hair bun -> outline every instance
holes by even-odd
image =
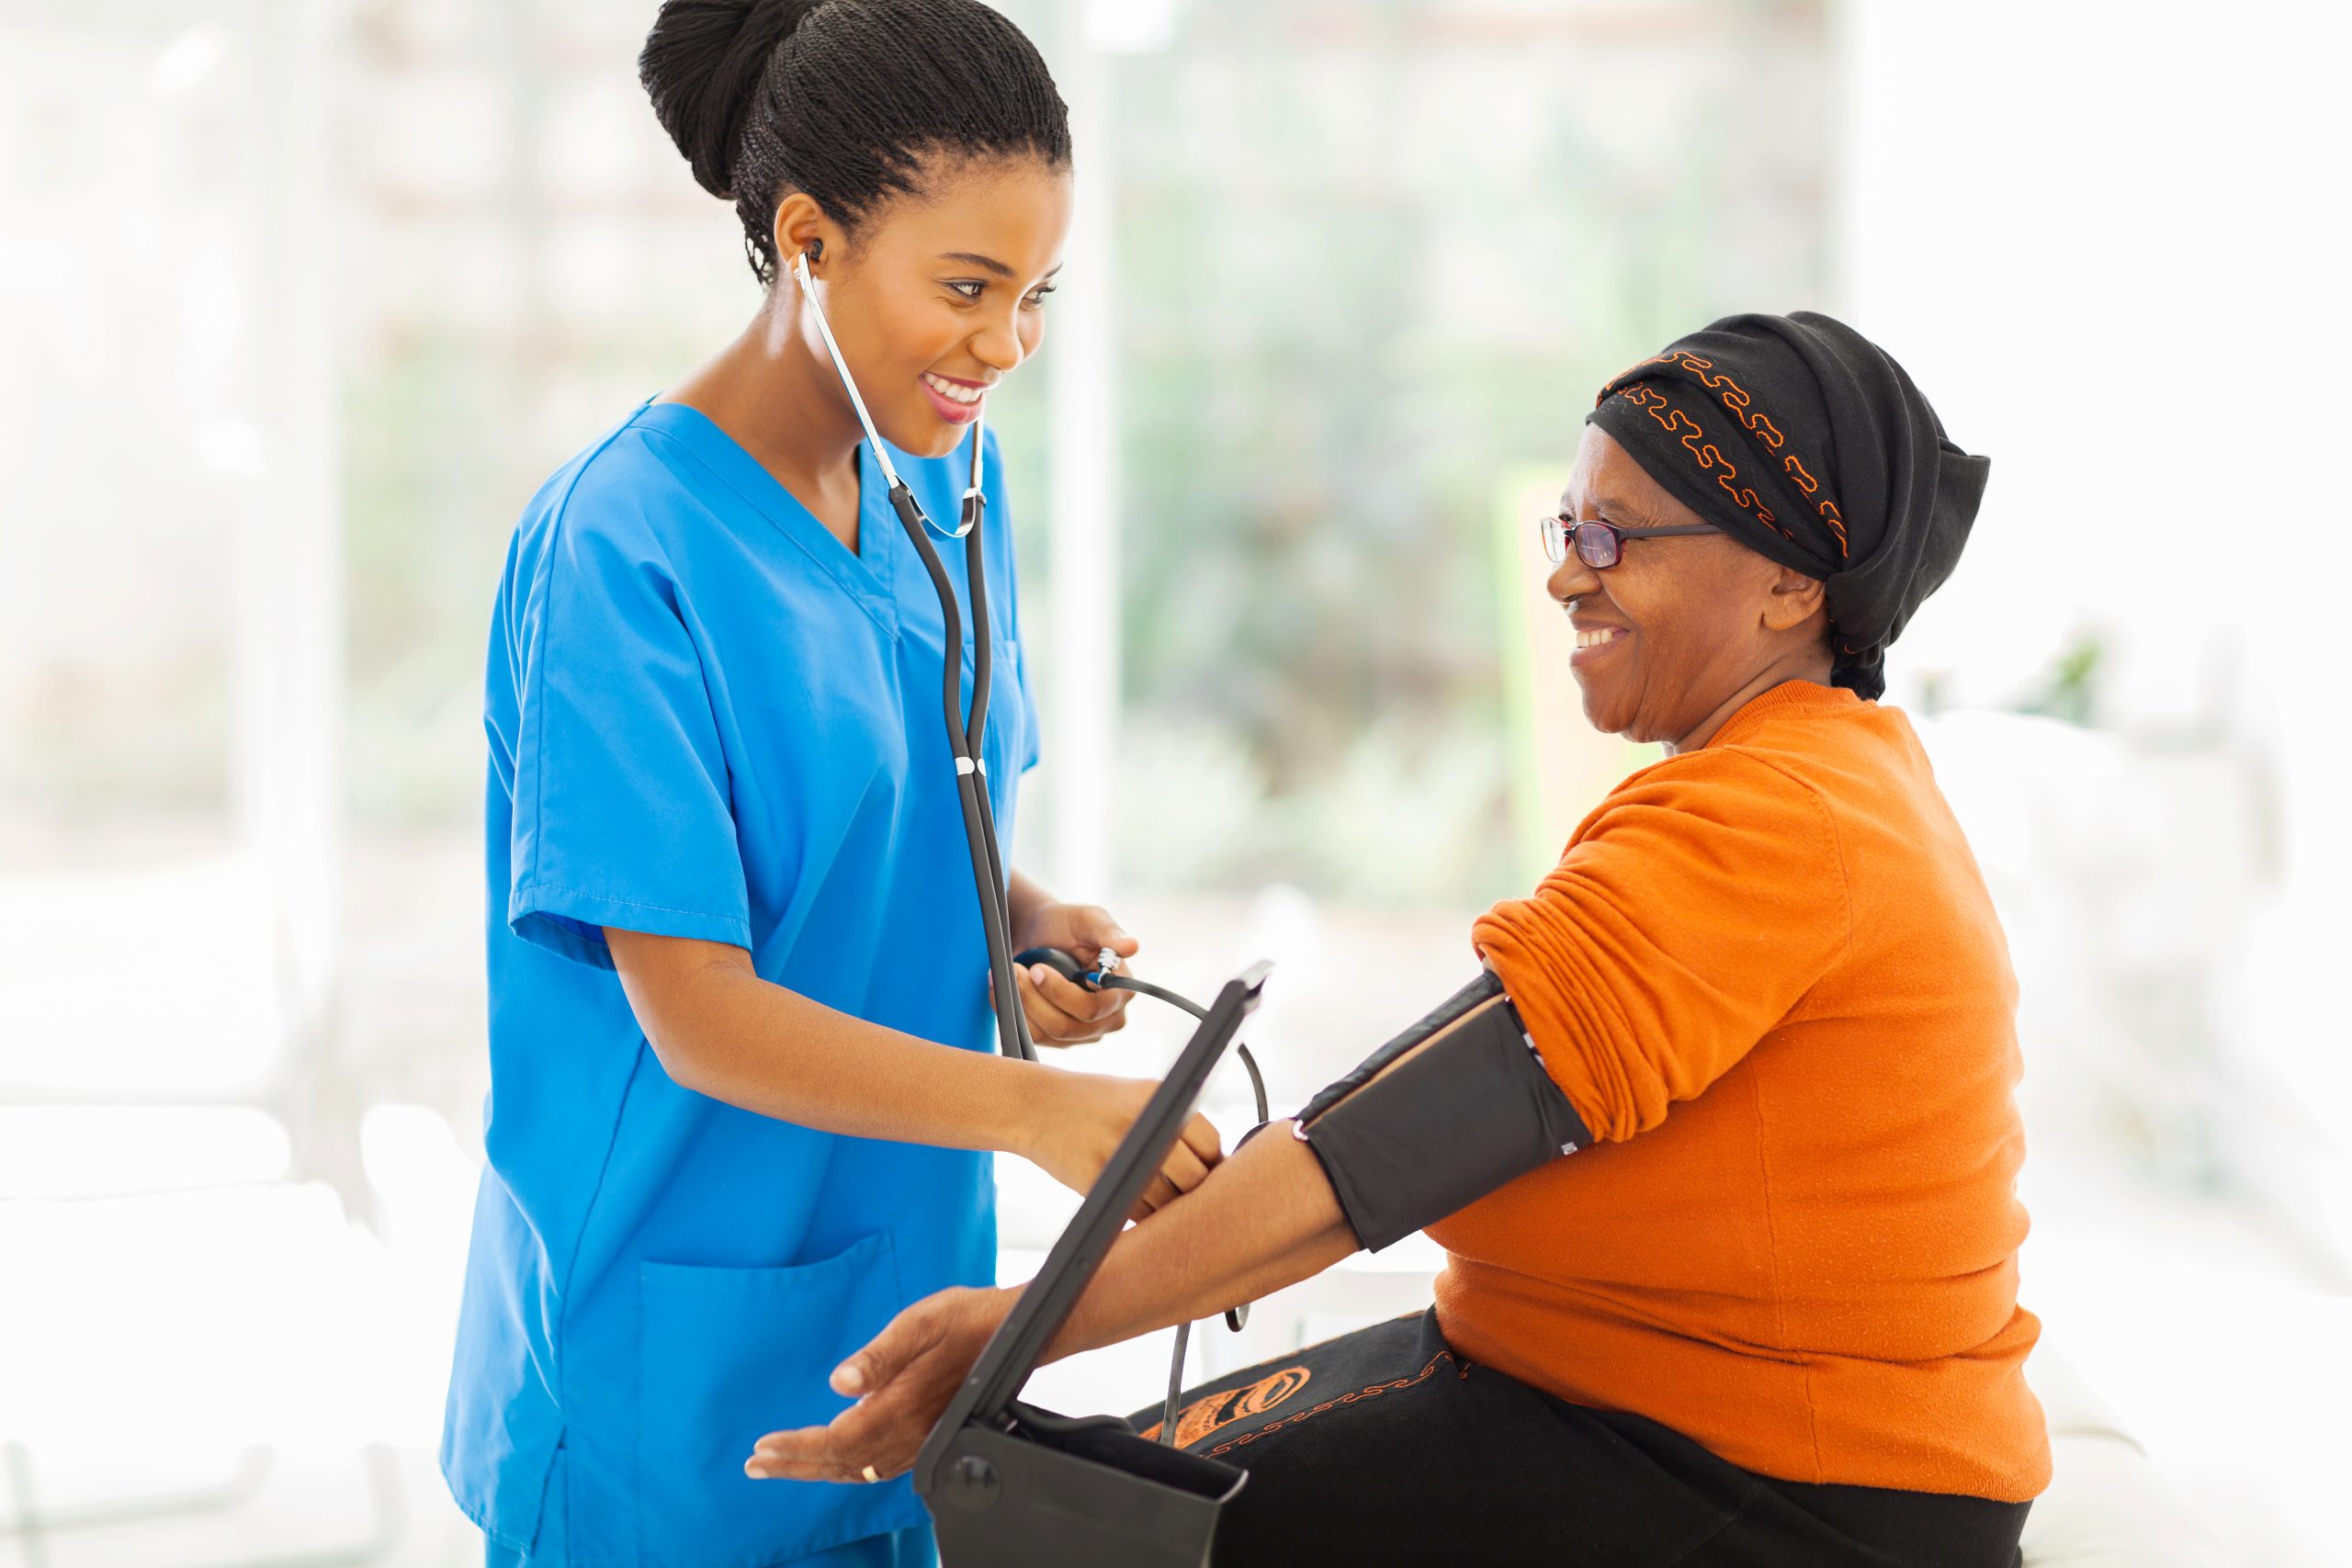
[[[776,48],[822,0],[663,0],[639,61],[639,76],[661,122],[691,165],[697,182],[714,196],[734,200],[733,175],[746,113]]]

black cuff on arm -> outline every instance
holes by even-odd
[[[1362,1066],[1316,1096],[1296,1120],[1300,1135],[1313,1148],[1361,1245],[1374,1251],[1447,1216],[1525,1173],[1592,1141],[1582,1120],[1548,1074],[1498,979],[1489,971],[1374,1054]],[[1430,1043],[1409,1061],[1399,1061],[1425,1042]]]

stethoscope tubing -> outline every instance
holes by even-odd
[[[970,477],[956,533],[937,530],[897,471],[816,297],[806,253],[794,256],[791,268],[887,484],[890,504],[932,581],[944,618],[944,706],[988,954],[1001,1053],[1009,1057],[1034,1063],[1037,1058],[1019,1001],[1011,959],[1008,887],[986,784],[984,748],[992,670],[982,527],[985,512],[983,423],[977,413],[972,425]],[[974,678],[970,710],[966,712],[961,691],[962,620],[954,589],[930,536],[965,539],[967,581],[974,625]]]
[[[929,574],[942,607],[944,624],[943,702],[989,962],[990,979],[1001,1051],[1010,1058],[1036,1061],[1013,977],[1009,934],[1009,895],[986,777],[984,744],[992,669],[981,524],[986,502],[977,484],[966,494],[964,532],[974,627],[974,676],[970,709],[966,712],[961,685],[962,617],[951,581],[929,537],[930,525],[909,488],[900,479],[890,488],[890,503]],[[976,419],[973,434],[975,479],[978,475],[981,428]]]

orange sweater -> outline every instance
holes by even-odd
[[[2051,1474],[2044,1420],[2021,1372],[2040,1324],[2017,1304],[2017,1252],[2028,1227],[2013,1185],[2022,1157],[2012,976],[2001,931],[1972,854],[1905,716],[1845,692],[1796,681],[1750,702],[1704,747],[1635,773],[1586,819],[1532,898],[1501,903],[1476,923],[1474,938],[1518,1005],[1549,1070],[1595,1135],[1595,1146],[1531,1173],[1430,1230],[1451,1255],[1435,1296],[1443,1330],[1457,1350],[1572,1402],[1651,1416],[1745,1468],[1783,1479],[2030,1500]]]

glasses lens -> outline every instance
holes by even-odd
[[[1546,558],[1554,566],[1564,564],[1566,558],[1567,542],[1566,527],[1561,518],[1555,516],[1544,516],[1537,520],[1538,531]]]
[[[1577,525],[1573,531],[1577,557],[1584,564],[1597,570],[1613,568],[1620,558],[1620,541],[1614,531],[1603,524],[1588,523]]]

